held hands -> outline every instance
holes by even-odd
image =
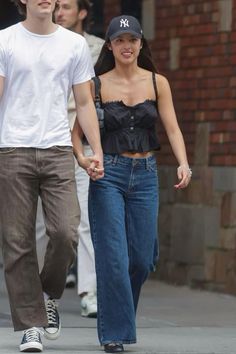
[[[80,155],[76,157],[79,164],[82,168],[84,168],[92,180],[97,180],[103,177],[104,177],[104,173],[103,162],[102,156],[92,155],[94,156],[88,156]]]
[[[179,183],[173,186],[177,189],[182,189],[187,187],[191,179],[192,175],[192,171],[189,167],[188,165],[180,165],[177,169],[177,174],[179,181]]]
[[[94,154],[92,161],[90,158],[90,165],[86,170],[91,179],[94,180],[94,181],[104,177],[104,169],[103,167],[95,155]]]

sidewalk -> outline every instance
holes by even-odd
[[[149,354],[236,354],[236,297],[220,294],[188,289],[187,287],[175,287],[153,280],[149,280],[144,287],[137,317],[137,329],[138,344],[125,346],[126,353]],[[89,354],[104,353],[97,340],[96,327],[96,320],[83,318],[80,316],[79,299],[74,289],[67,289],[60,304],[60,311],[63,325],[61,337],[56,341],[48,341],[44,338],[44,353],[55,354],[65,353],[76,354]],[[0,269],[0,354],[13,354],[18,353],[18,346],[21,339],[21,332],[12,332],[9,306],[1,267]]]

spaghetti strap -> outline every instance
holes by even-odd
[[[155,94],[156,102],[158,101],[158,94],[157,85],[156,81],[155,72],[152,72],[152,78],[154,90]]]

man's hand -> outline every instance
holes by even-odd
[[[97,180],[104,177],[104,173],[103,162],[102,154],[101,156],[96,155],[90,156],[78,155],[80,156],[76,156],[78,162],[81,167],[84,168],[92,180]]]

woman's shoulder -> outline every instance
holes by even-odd
[[[163,75],[158,73],[155,73],[155,77],[158,90],[159,94],[160,92],[160,91],[164,90],[170,86],[169,83],[168,79]]]
[[[165,83],[164,84],[168,82],[168,80],[164,75],[157,73],[155,73],[156,82],[157,81],[161,83]]]

